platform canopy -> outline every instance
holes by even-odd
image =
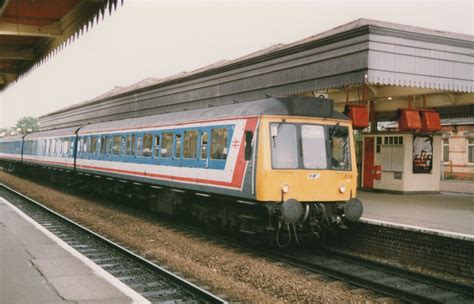
[[[474,116],[474,37],[470,35],[440,31],[368,19],[359,19],[325,32],[288,44],[278,44],[237,59],[221,61],[201,68],[162,79],[149,78],[128,87],[118,87],[98,97],[40,117],[42,130],[83,125],[90,123],[144,116],[249,101],[271,97],[280,97],[296,95],[329,97],[335,101],[335,109],[342,111],[346,103],[369,103],[378,120],[393,120],[399,108],[405,108],[409,106],[437,108],[443,118],[466,116]]]
[[[7,86],[58,51],[100,20],[106,12],[111,13],[117,6],[119,0],[0,0],[0,91],[4,90]]]

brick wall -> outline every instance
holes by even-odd
[[[458,179],[470,179],[474,180],[474,164],[468,164],[467,143],[467,138],[469,137],[474,138],[474,125],[460,125],[458,126],[443,126],[441,130],[444,139],[449,139],[449,161],[444,163],[444,172],[445,178],[454,177]]]
[[[474,242],[418,232],[404,230],[363,223],[353,223],[349,229],[341,233],[341,237],[337,242],[333,241],[330,245],[343,250],[397,261],[402,265],[419,266],[438,272],[448,273],[456,276],[474,279]]]

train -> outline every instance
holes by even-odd
[[[57,181],[76,180],[88,185],[87,191],[128,196],[139,195],[146,196],[147,209],[172,216],[184,213],[201,222],[228,230],[251,235],[264,235],[281,247],[308,237],[319,238],[328,231],[347,227],[346,223],[358,221],[363,213],[362,203],[357,197],[357,174],[354,137],[350,118],[334,110],[332,100],[324,98],[295,96],[280,98],[269,97],[264,99],[141,117],[87,124],[82,126],[36,132],[21,136],[0,138],[0,163],[4,168],[29,171],[33,174],[46,174]]]

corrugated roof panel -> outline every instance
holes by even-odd
[[[219,105],[230,103],[234,100],[247,101],[263,98],[267,95],[276,96],[284,96],[328,89],[340,89],[346,86],[357,86],[363,83],[401,86],[432,89],[443,89],[455,92],[473,92],[473,36],[468,35],[444,32],[365,19],[361,19],[328,31],[290,44],[280,45],[236,59],[222,62],[186,73],[182,73],[163,79],[150,82],[151,87],[132,86],[118,90],[116,95],[90,101],[48,114],[40,118],[42,128],[53,128],[109,120],[158,114],[166,111],[171,112],[206,107],[210,104]]]

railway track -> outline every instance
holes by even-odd
[[[474,286],[446,280],[401,268],[365,259],[355,256],[339,252],[330,248],[317,249],[299,248],[293,248],[289,250],[275,249],[252,245],[227,236],[211,234],[197,227],[179,223],[179,229],[186,233],[212,240],[218,243],[223,243],[240,248],[244,248],[256,256],[264,257],[296,268],[308,273],[314,273],[328,277],[332,279],[345,282],[353,286],[362,288],[409,303],[474,303]],[[170,227],[177,230],[176,223],[170,223]]]
[[[37,202],[0,183],[0,196],[2,196],[40,224],[85,256],[153,303],[227,303],[226,301],[146,259],[136,254],[122,246],[98,234],[59,214]]]
[[[244,247],[255,255],[277,261],[283,264],[290,265],[307,273],[314,273],[328,277],[332,279],[345,282],[351,285],[373,291],[386,296],[410,303],[474,303],[474,286],[446,280],[397,267],[369,260],[339,252],[330,248],[316,249],[294,248],[289,250],[273,249],[252,245],[224,236],[211,236],[215,242],[224,242],[240,248]],[[181,227],[183,231],[194,234],[198,237],[204,237],[209,238],[209,233],[195,227],[186,225]]]
[[[474,287],[429,276],[399,268],[343,254],[329,250],[322,250],[319,252],[302,250],[295,252],[286,252],[264,249],[263,253],[274,259],[303,269],[310,272],[319,273],[338,280],[344,281],[352,285],[375,291],[384,295],[399,299],[406,302],[415,303],[474,303]]]
[[[320,274],[336,280],[347,282],[351,285],[374,291],[380,294],[412,303],[474,303],[474,287],[429,276],[384,264],[371,261],[329,250],[294,249],[290,251],[276,250],[261,247],[249,246],[232,238],[218,234],[211,233],[200,228],[173,221],[164,220],[164,224],[173,229],[198,237],[203,237],[207,239],[211,239],[216,242],[240,248],[245,247],[246,251],[252,252],[256,256],[260,256],[286,264],[308,272]],[[122,206],[118,209],[126,212],[127,208],[134,213],[143,213],[136,209]],[[143,212],[146,217],[151,216]],[[144,288],[139,286],[138,290]]]

